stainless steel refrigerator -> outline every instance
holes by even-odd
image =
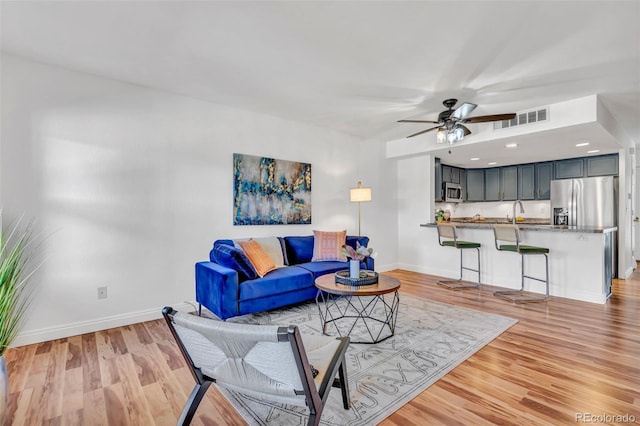
[[[617,220],[617,180],[612,176],[556,180],[551,181],[551,218],[552,224],[582,227],[609,227],[616,226]]]
[[[618,211],[617,207],[618,193],[618,177],[606,176],[586,178],[555,180],[551,181],[551,224],[577,227],[598,227],[603,228],[617,226]],[[608,265],[610,277],[617,277],[617,232],[606,233],[605,257],[610,256],[611,263]]]

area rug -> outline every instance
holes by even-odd
[[[377,344],[351,344],[346,356],[351,402],[351,409],[343,410],[340,389],[334,388],[330,393],[327,405],[321,416],[321,425],[372,425],[380,422],[517,322],[513,319],[401,294],[399,310],[394,336]],[[308,418],[308,408],[262,401],[240,393],[222,389],[226,397],[250,425],[305,425]],[[318,306],[313,302],[283,309],[235,318],[228,321],[249,323],[287,325],[296,324],[302,333],[321,334],[321,328]],[[329,327],[327,333],[334,335],[337,329]],[[351,334],[361,332],[357,326]]]

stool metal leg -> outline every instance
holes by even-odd
[[[524,270],[524,254],[521,254],[521,290],[504,290],[494,291],[494,295],[511,301],[517,303],[545,301],[549,299],[549,273],[548,256],[546,253],[542,253],[545,257],[545,265],[546,277],[543,279],[536,277],[525,275]],[[524,282],[525,278],[546,283],[546,291],[544,296],[525,292],[524,287]]]
[[[480,266],[480,252],[479,248],[475,248],[477,252],[477,269],[475,269],[463,266],[463,249],[459,249],[460,253],[460,278],[456,280],[441,280],[437,281],[437,285],[438,284],[451,289],[479,288],[481,279]],[[477,272],[478,276],[478,281],[475,283],[468,281],[463,280],[463,270],[469,270],[467,271]]]

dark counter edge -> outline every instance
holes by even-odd
[[[518,224],[519,228],[524,231],[539,231],[562,232],[585,233],[607,233],[617,231],[617,227],[587,227],[565,226],[531,224]],[[456,228],[485,229],[492,229],[494,223],[469,223],[455,222]],[[436,227],[437,223],[425,223],[419,225],[422,227]]]

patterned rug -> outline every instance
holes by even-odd
[[[343,409],[339,388],[332,389],[321,418],[321,425],[370,425],[379,423],[477,351],[516,323],[514,319],[467,309],[401,294],[395,336],[377,344],[351,344],[347,354],[347,370],[352,407],[348,410]],[[222,389],[224,394],[243,417],[251,425],[305,425],[308,417],[308,408],[289,405],[265,402],[239,393]],[[235,318],[229,321],[247,323],[287,325],[296,324],[302,333],[321,334],[319,311],[314,302],[283,309]],[[359,323],[352,331],[352,337],[363,333],[363,326]],[[329,326],[327,333],[335,335],[336,329]]]

